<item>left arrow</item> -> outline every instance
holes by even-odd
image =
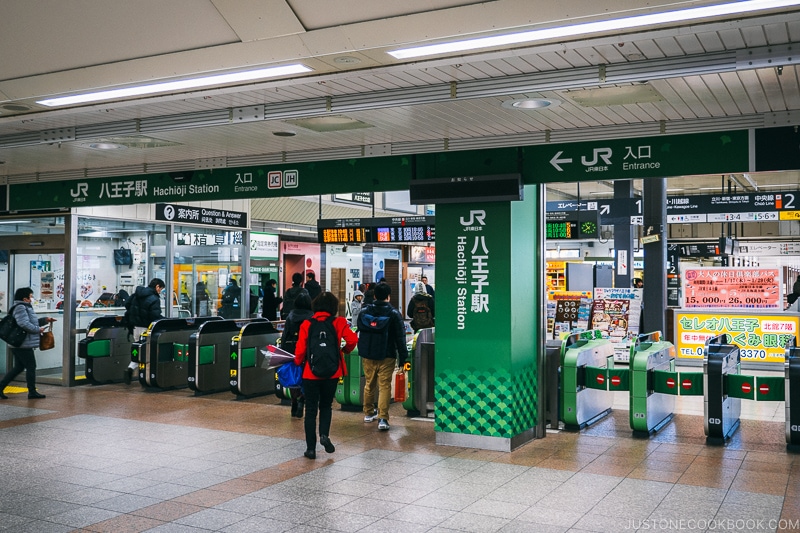
[[[572,158],[568,158],[560,159],[559,158],[563,153],[563,151],[558,151],[550,161],[550,164],[560,172],[563,170],[559,164],[572,163]]]

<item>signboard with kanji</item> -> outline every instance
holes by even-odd
[[[687,268],[682,272],[684,301],[683,307],[687,309],[734,309],[783,310],[783,299],[781,291],[781,270],[776,268],[699,268]]]
[[[797,335],[800,315],[786,314],[771,314],[757,315],[731,312],[722,314],[685,311],[675,311],[675,341],[678,359],[702,361],[705,340],[726,333],[730,335],[732,343],[740,347],[741,362],[751,362],[784,363],[785,343]]]

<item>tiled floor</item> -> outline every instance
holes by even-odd
[[[631,437],[627,411],[620,410],[581,433],[553,432],[510,453],[436,446],[432,422],[405,418],[400,405],[392,406],[392,431],[378,433],[376,423],[364,424],[360,413],[335,410],[331,437],[337,448],[330,456],[319,447],[316,462],[304,458],[303,425],[273,396],[237,402],[229,392],[196,398],[187,390],[147,393],[138,386],[107,385],[72,389],[42,386],[46,400],[30,401],[22,393],[0,402],[0,530],[18,532],[285,532],[525,532],[686,530],[691,531],[795,531],[800,529],[800,457],[785,452],[783,420],[746,420],[725,448],[705,446],[701,415],[680,414],[658,434],[646,440]]]

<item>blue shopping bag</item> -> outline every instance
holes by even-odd
[[[287,388],[300,387],[302,383],[303,366],[299,366],[291,362],[289,362],[280,366],[276,371],[279,381],[282,386]]]

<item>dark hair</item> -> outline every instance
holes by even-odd
[[[33,294],[33,290],[29,287],[24,287],[16,290],[14,294],[14,300],[19,300],[19,301],[23,300],[27,298]]]
[[[312,309],[315,313],[320,311],[327,312],[332,316],[334,316],[338,313],[339,301],[337,297],[332,293],[328,291],[324,291],[315,298],[312,303]]]
[[[313,272],[308,272],[307,271],[306,276],[312,280],[315,280],[315,273]]]
[[[298,285],[303,282],[303,277],[301,273],[297,272],[292,275],[292,284],[294,285]]]
[[[238,284],[235,278],[231,277],[229,281],[229,284],[236,286],[238,286]]]
[[[158,278],[153,278],[147,286],[155,290],[158,286],[159,287],[165,288],[165,283],[162,279]]]
[[[787,300],[790,305],[795,303],[800,296],[796,293],[792,293],[787,296]],[[16,294],[14,299],[19,299],[17,298],[16,298]]]
[[[275,279],[269,279],[267,282],[268,285],[275,286],[277,282],[276,281]]]
[[[312,302],[310,297],[307,293],[303,292],[295,298],[294,303],[294,309],[298,309],[311,310],[312,308]]]
[[[390,296],[391,292],[391,288],[388,283],[382,282],[378,283],[374,290],[374,295],[375,299],[380,301],[384,301]]]

